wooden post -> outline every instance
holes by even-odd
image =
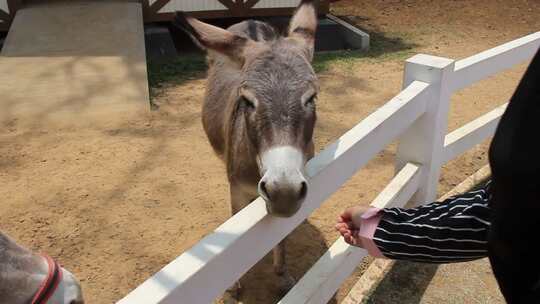
[[[444,141],[447,130],[449,103],[452,92],[450,86],[454,69],[454,60],[421,54],[409,58],[406,62],[403,85],[404,88],[416,80],[429,83],[428,92],[428,100],[425,113],[400,137],[396,160],[396,172],[398,172],[409,162],[421,164],[420,187],[411,200],[415,205],[436,200],[437,188],[441,166],[443,161]]]

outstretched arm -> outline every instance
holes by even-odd
[[[339,218],[336,227],[344,237],[349,244],[365,248],[372,256],[431,263],[448,263],[469,261],[487,256],[487,235],[490,225],[489,184],[481,189],[450,198],[442,202],[437,202],[410,209],[399,208],[373,209],[364,210],[358,207],[347,209]]]

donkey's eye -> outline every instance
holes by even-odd
[[[315,94],[313,95],[305,101],[305,106],[311,106],[315,105],[315,102],[317,98],[317,95]]]
[[[247,98],[243,96],[241,98],[241,102],[245,108],[252,110],[255,109],[255,105],[252,101]]]

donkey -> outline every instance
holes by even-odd
[[[540,303],[540,263],[538,251],[534,249],[540,240],[538,233],[540,229],[540,146],[535,141],[540,130],[540,49],[529,66],[509,103],[508,107],[501,119],[489,150],[489,156],[493,179],[492,204],[493,215],[488,240],[488,253],[493,270],[507,303]]]
[[[308,186],[304,171],[305,162],[314,154],[313,133],[316,117],[316,100],[319,87],[311,62],[313,57],[317,19],[316,4],[312,1],[302,1],[291,19],[287,36],[283,37],[270,25],[263,22],[250,20],[233,25],[226,30],[202,22],[178,12],[174,23],[190,35],[195,43],[208,52],[208,84],[202,112],[202,122],[209,141],[215,152],[225,163],[230,187],[231,209],[233,216],[258,196],[265,200],[268,213],[280,217],[290,217],[298,211],[307,194]],[[274,250],[274,271],[280,278],[280,290],[284,292],[294,285],[294,278],[287,272],[285,257],[285,239]]]
[[[0,303],[19,304],[83,304],[84,302],[80,285],[76,278],[68,271],[62,267],[48,256],[36,254],[19,245],[6,235],[0,232]]]

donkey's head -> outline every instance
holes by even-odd
[[[83,304],[84,302],[80,284],[74,275],[47,256],[38,255],[19,245],[13,240],[1,232],[0,234],[0,303],[37,303],[60,304]]]
[[[259,168],[261,178],[258,187],[259,194],[265,199],[269,213],[279,216],[292,216],[300,207],[308,191],[308,184],[304,174],[305,163],[313,155],[313,144],[312,139],[316,116],[315,102],[317,98],[318,86],[316,76],[311,66],[314,50],[314,44],[317,19],[315,4],[311,1],[302,1],[289,24],[288,34],[284,37],[274,37],[262,40],[247,37],[252,35],[241,35],[204,23],[192,18],[179,15],[176,20],[192,37],[200,46],[227,59],[232,66],[236,66],[241,76],[241,83],[234,97],[236,101],[236,119],[241,119],[245,121],[247,135]],[[268,29],[260,28],[261,33],[253,36],[268,36]],[[247,30],[253,32],[253,27]]]

